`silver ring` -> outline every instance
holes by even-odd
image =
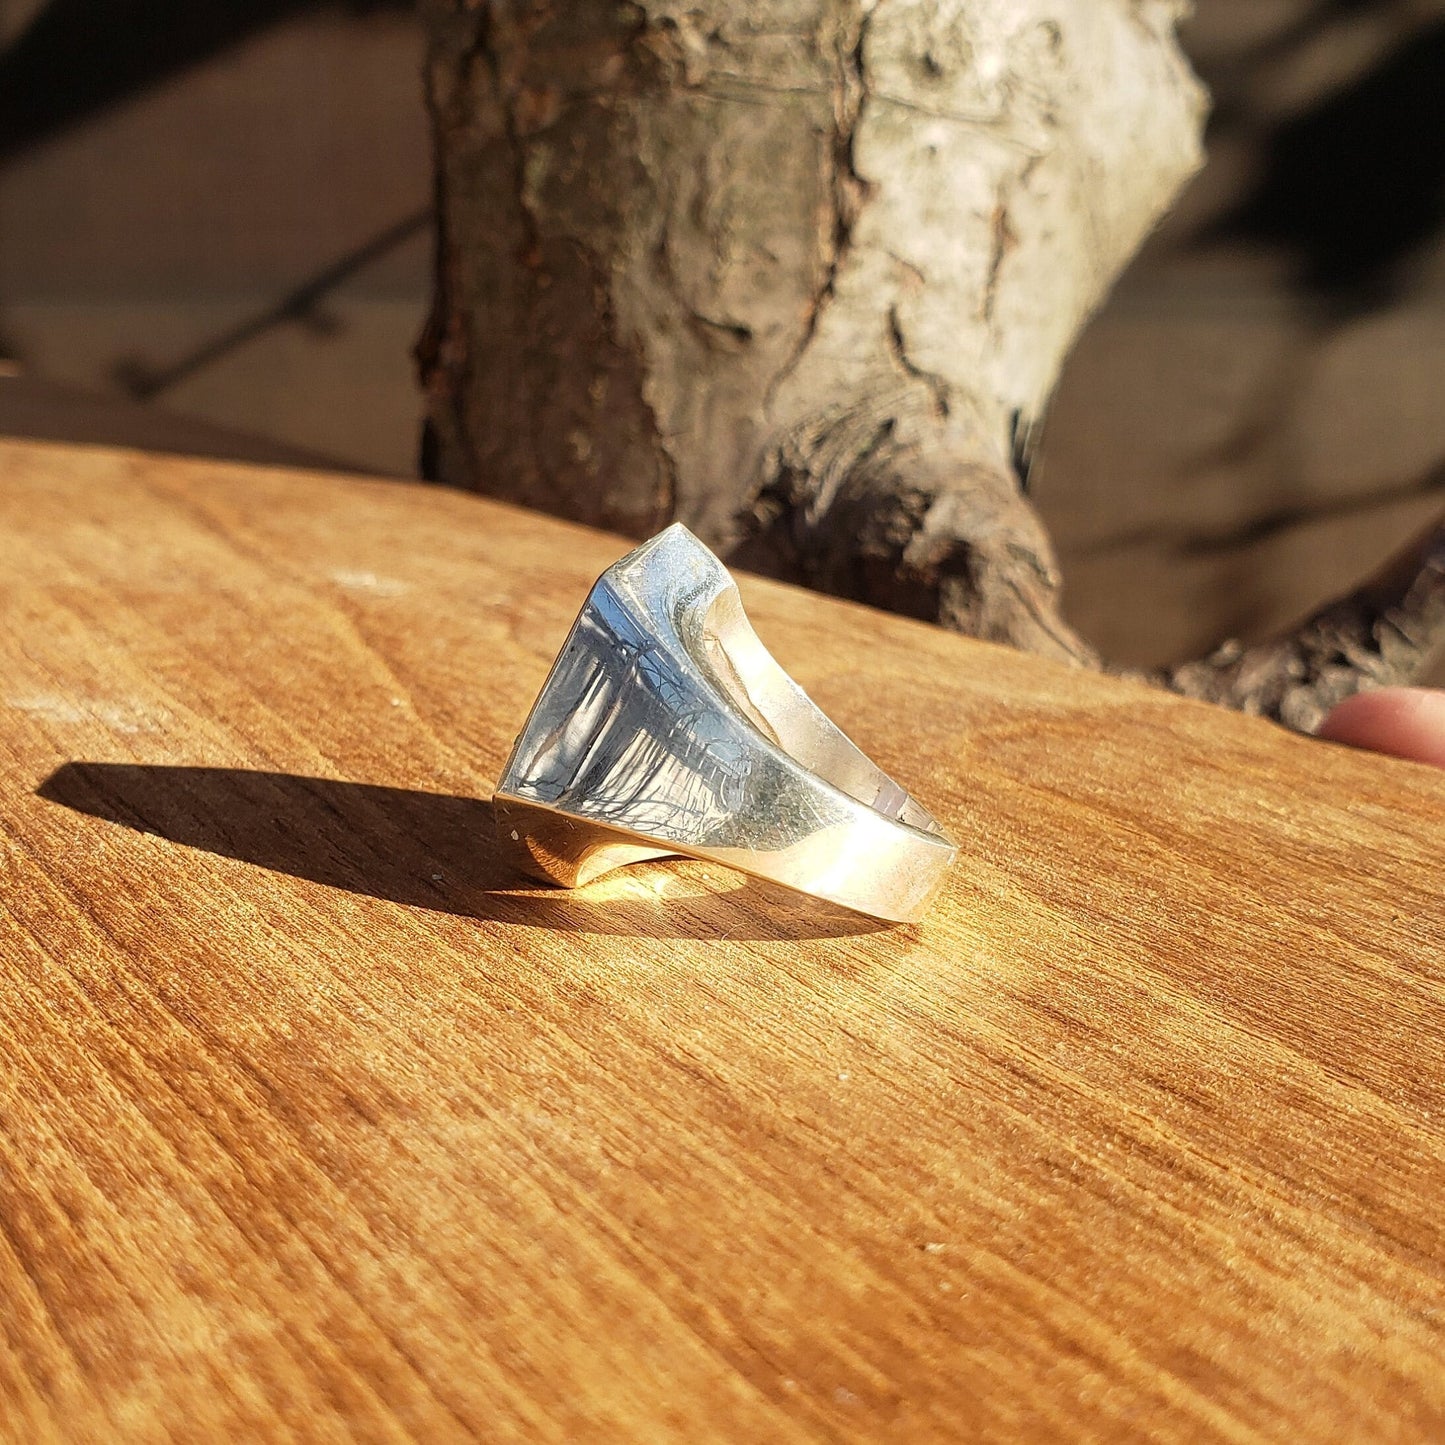
[[[676,854],[711,861],[878,918],[907,923],[919,919],[940,887],[957,849],[936,820],[837,729],[765,650],[744,615],[737,587],[720,560],[683,525],[677,523],[618,561],[594,584],[502,771],[494,802],[500,837],[520,871],[563,886],[579,886],[620,865]]]

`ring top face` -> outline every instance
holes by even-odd
[[[536,702],[503,772],[495,798],[500,833],[526,871],[573,886],[623,863],[675,853],[716,861],[866,913],[903,922],[920,917],[957,851],[935,819],[837,729],[768,654],[744,616],[736,586],[717,557],[678,523],[618,561],[594,586]]]

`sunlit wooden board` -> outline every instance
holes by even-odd
[[[831,717],[943,818],[963,845],[948,891],[922,926],[888,929],[697,864],[642,865],[568,896],[513,879],[496,860],[488,798],[505,753],[590,582],[625,543],[425,486],[11,442],[0,458],[0,1426],[14,1440],[452,1439],[594,1441],[1440,1439],[1445,1429],[1445,776],[764,582],[743,581],[758,632]]]

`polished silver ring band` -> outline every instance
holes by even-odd
[[[708,860],[880,919],[916,922],[940,888],[957,849],[931,814],[865,756],[816,706],[765,650],[744,615],[737,587],[718,557],[678,523],[622,558],[594,584],[506,763],[494,800],[500,836],[521,870],[550,882],[577,887],[623,864],[675,854]]]

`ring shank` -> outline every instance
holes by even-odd
[[[900,922],[918,922],[941,887],[956,850],[945,838],[898,824],[859,804],[860,815],[851,822],[800,832],[790,845],[767,850],[750,847],[696,846],[679,839],[666,840],[498,793],[494,800],[499,830],[518,869],[547,882],[575,888],[626,864],[673,855],[714,862],[869,916]]]

